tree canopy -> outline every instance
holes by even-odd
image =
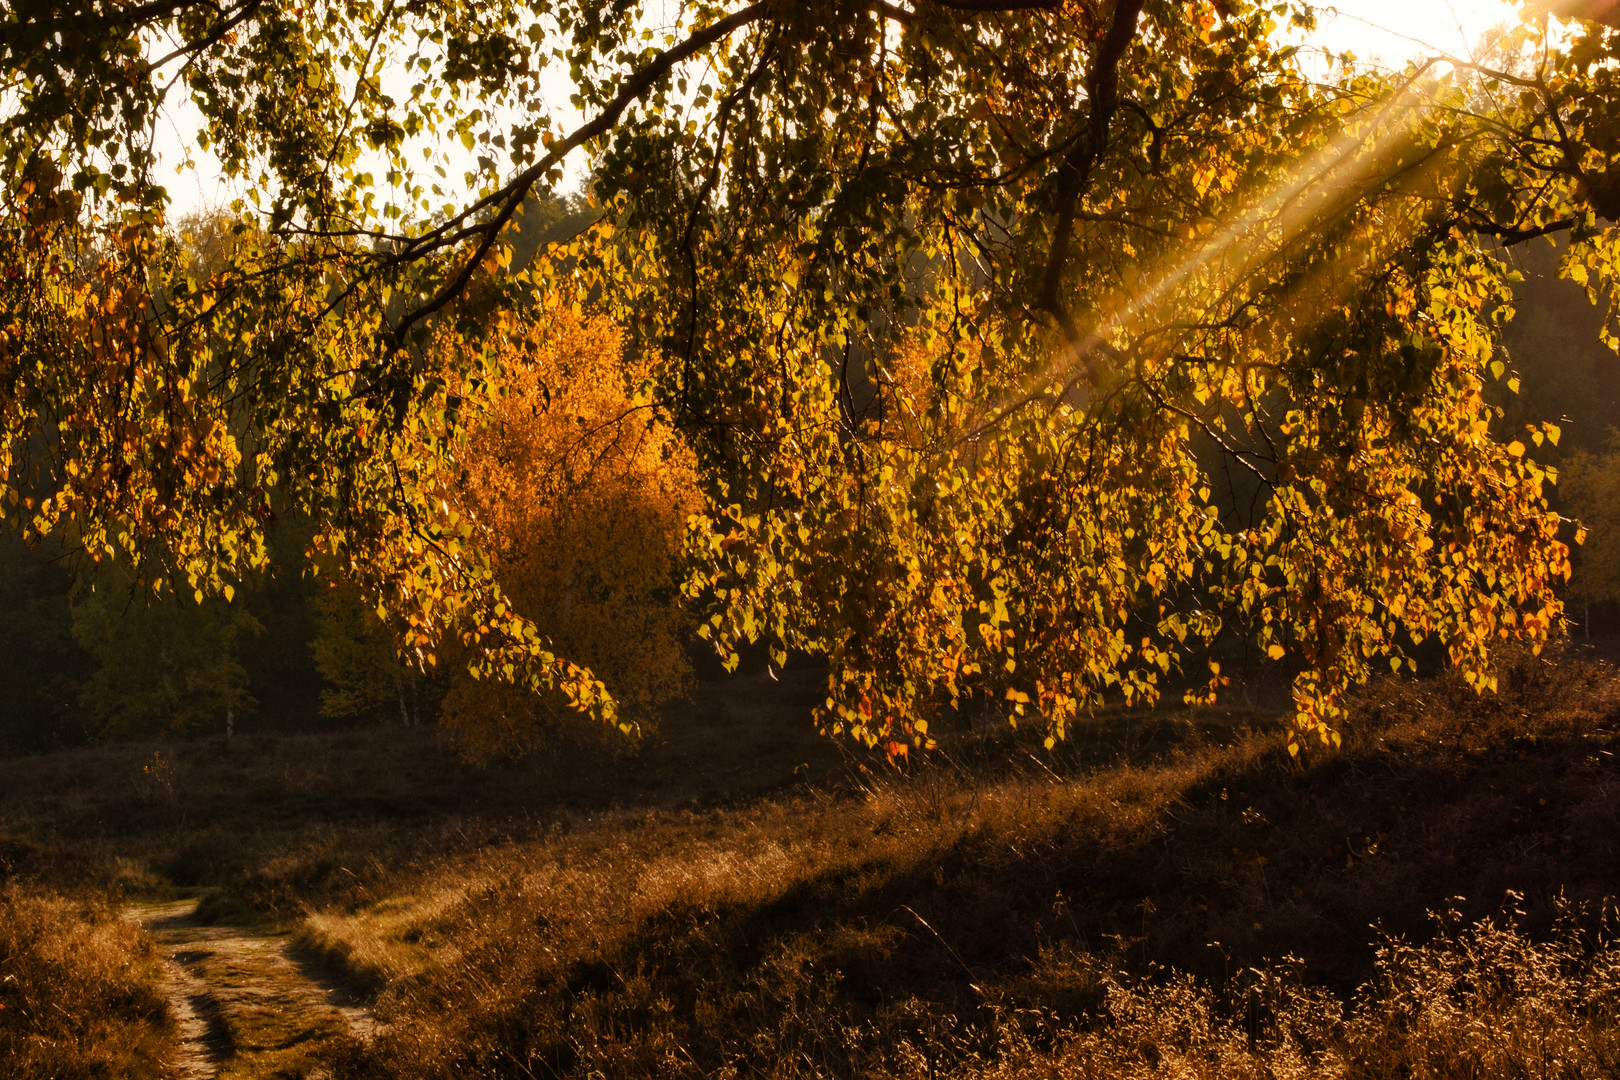
[[[456,497],[471,432],[492,416],[535,313],[563,296],[614,322],[647,379],[635,403],[681,434],[695,462],[703,507],[688,522],[686,592],[723,655],[754,639],[830,660],[824,722],[873,742],[926,742],[933,706],[972,694],[1039,718],[1055,737],[1106,696],[1151,701],[1174,683],[1198,700],[1219,692],[1223,642],[1242,638],[1293,672],[1297,731],[1330,741],[1346,690],[1435,640],[1473,686],[1493,686],[1492,649],[1507,638],[1539,645],[1558,624],[1569,553],[1534,450],[1559,434],[1551,424],[1505,431],[1485,388],[1514,378],[1498,347],[1514,278],[1503,247],[1567,234],[1560,268],[1607,308],[1620,255],[1618,30],[1532,9],[1480,59],[1428,58],[1391,73],[1335,62],[1323,74],[1291,43],[1315,18],[1292,0],[843,0],[827,4],[340,0],[88,0],[72,5],[19,0],[0,37],[7,92],[0,150],[6,204],[0,222],[0,467],[6,513],[31,535],[65,531],[92,556],[127,561],[141,590],[230,595],[241,575],[265,562],[265,529],[291,509],[315,522],[313,547],[363,584],[424,664],[453,636],[484,672],[562,693],[573,706],[615,718],[612,690],[509,605],[476,508]],[[154,128],[183,97],[201,114],[199,138],[242,192],[205,259],[169,226],[152,150]],[[522,220],[575,150],[590,155],[594,209],[578,234],[524,254]],[[557,79],[567,79],[571,110],[545,107]]]

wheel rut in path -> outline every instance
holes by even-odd
[[[243,1080],[280,1075],[303,1075],[313,1050],[329,1040],[346,1034],[369,1040],[378,1028],[373,1015],[330,971],[292,946],[288,932],[248,926],[206,925],[197,919],[197,899],[131,906],[125,914],[152,936],[163,958],[167,996],[182,1036],[176,1074],[181,1080]]]

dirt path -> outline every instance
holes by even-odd
[[[170,1006],[179,1022],[182,1042],[177,1075],[183,1080],[241,1080],[282,1075],[302,1075],[311,1051],[327,1040],[347,1032],[368,1039],[377,1027],[371,1013],[317,963],[290,947],[289,934],[252,927],[203,925],[196,920],[197,899],[131,906],[126,915],[152,935],[164,957]]]

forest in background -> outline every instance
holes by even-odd
[[[454,653],[437,667],[408,660],[398,633],[352,583],[318,570],[308,521],[290,515],[268,530],[270,566],[230,596],[152,598],[118,562],[94,563],[68,538],[54,537],[29,546],[11,529],[0,533],[0,753],[44,752],[114,739],[166,739],[265,731],[323,731],[359,726],[434,723],[446,708],[474,715],[494,729],[537,728],[500,736],[504,750],[521,750],[556,714],[541,694],[472,682]],[[462,474],[498,544],[515,601],[533,609],[550,633],[617,678],[637,717],[684,686],[692,641],[678,606],[675,560],[691,499],[689,472],[666,428],[645,422],[627,407],[636,389],[636,366],[609,322],[562,310],[544,323],[545,338],[527,341],[497,410],[481,419]],[[536,198],[507,243],[519,267],[544,246],[574,235],[596,218],[584,197]],[[230,241],[218,217],[204,214],[181,223],[176,233],[200,263],[209,264]]]

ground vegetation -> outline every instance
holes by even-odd
[[[1568,1076],[1601,1076],[1614,1046],[1612,939],[1605,936],[1605,898],[1620,895],[1614,848],[1618,686],[1609,667],[1528,657],[1508,668],[1502,694],[1482,701],[1461,681],[1375,684],[1358,704],[1339,754],[1296,761],[1269,710],[1112,711],[1055,751],[994,721],[940,729],[940,747],[895,769],[881,751],[850,757],[816,735],[809,717],[822,677],[812,668],[700,684],[692,703],[669,707],[637,751],[580,736],[520,761],[472,767],[435,728],[222,737],[157,749],[128,742],[8,762],[0,770],[0,827],[9,886],[47,897],[85,894],[149,901],[204,889],[204,916],[288,932],[370,998],[379,1027],[370,1039],[325,1044],[323,1063],[345,1076],[704,1075],[996,1076],[1052,1068],[1076,1074],[1113,1059],[1123,1075],[1329,1074],[1450,1076],[1488,1057],[1503,1076],[1558,1055]],[[34,945],[77,931],[78,914]],[[140,939],[119,937],[130,957],[140,960]]]

